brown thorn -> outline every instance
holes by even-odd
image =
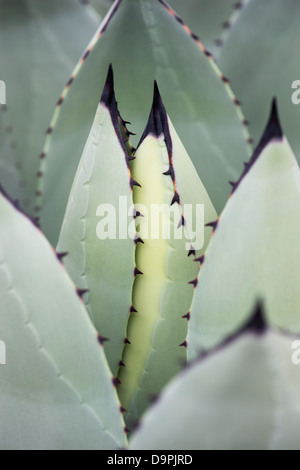
[[[71,86],[72,82],[73,84],[74,78],[75,77],[71,77],[67,83],[66,87],[67,85],[67,87]]]
[[[119,379],[117,378],[113,378],[112,380],[114,387],[118,387],[116,386],[121,385],[121,383]]]
[[[195,289],[198,285],[198,278],[197,278],[194,280],[189,282],[188,284],[193,285],[193,286]]]
[[[138,275],[143,275],[143,273],[142,272],[137,269],[139,268],[135,268],[134,273],[134,277],[136,277]]]
[[[138,183],[132,178],[130,180],[130,186],[132,190],[134,186],[140,187],[141,189],[141,185]]]
[[[144,244],[144,241],[140,238],[138,238],[134,240],[135,245],[137,245],[139,243]]]
[[[172,200],[171,205],[171,206],[176,203],[180,204],[180,197],[178,193],[176,191],[175,194]]]
[[[231,27],[231,22],[230,21],[226,21],[222,23],[223,28],[228,29]]]
[[[103,346],[105,342],[109,341],[109,338],[104,337],[99,334],[98,335],[98,342],[99,342],[101,346]]]
[[[89,293],[89,289],[79,289],[77,288],[76,290],[78,295],[80,298],[81,300],[85,294]]]
[[[170,166],[169,170],[163,173],[164,176],[170,176],[173,181],[175,181],[175,174],[173,166]]]
[[[89,48],[85,53],[82,58],[83,61],[85,61],[89,55],[91,51]]]
[[[69,253],[67,252],[63,252],[61,253],[56,253],[57,258],[61,263],[65,257],[68,256]]]
[[[222,75],[221,77],[222,81],[226,84],[229,84],[230,82],[230,81],[226,76]]]
[[[178,230],[181,226],[185,226],[186,224],[186,222],[184,216],[182,215],[181,219],[178,225]]]
[[[182,318],[187,320],[190,321],[191,315],[189,311],[187,314],[182,317]]]
[[[234,5],[234,8],[237,9],[241,9],[243,6],[243,1],[238,1],[240,2],[236,2]]]
[[[188,257],[192,256],[196,256],[196,251],[192,246],[190,250],[189,249]]]
[[[206,224],[205,227],[209,227],[213,228],[213,230],[214,232],[217,228],[219,221],[219,219],[215,220],[217,221],[211,222]]]
[[[204,263],[205,259],[205,255],[202,256],[194,260],[196,262],[198,262],[202,265]]]

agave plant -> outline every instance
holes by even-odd
[[[0,161],[1,175],[1,183],[8,192],[18,199],[23,209],[32,216],[36,216],[37,178],[40,164],[39,155],[43,145],[44,133],[50,119],[54,104],[74,64],[98,23],[97,18],[77,1],[41,0],[36,1],[16,0],[0,0],[0,39],[1,78],[7,84],[7,105],[0,109],[1,157]],[[24,111],[26,118],[22,117]]]
[[[0,40],[24,44],[23,55],[14,47],[8,62],[6,48],[0,48],[0,59],[8,92],[8,103],[0,112],[0,346],[0,394],[0,449],[285,449],[299,448],[299,369],[297,336],[300,332],[299,260],[300,181],[296,107],[291,111],[291,83],[297,78],[293,63],[282,71],[289,86],[288,104],[274,66],[276,55],[286,53],[286,46],[277,33],[278,50],[269,47],[274,35],[293,19],[291,33],[298,35],[299,6],[295,0],[270,2],[221,0],[184,2],[157,0],[91,0],[97,12],[87,2],[32,0],[1,2]],[[271,98],[276,94],[266,128],[254,152],[241,104],[230,87],[227,75],[232,77],[233,88],[242,98],[256,140],[261,132]],[[244,79],[250,66],[261,70],[261,82]],[[254,57],[251,46],[254,40],[265,44]],[[251,85],[262,99],[256,100],[244,90]],[[24,90],[30,119],[23,120]],[[53,75],[45,94],[46,75],[51,68]],[[264,80],[269,74],[273,82],[268,93]],[[23,71],[23,90],[15,70]],[[51,120],[51,107],[58,102]],[[277,102],[283,118],[281,127]]]
[[[232,449],[239,450],[294,450],[299,448],[298,430],[300,425],[299,404],[299,374],[290,359],[292,337],[267,325],[260,306],[241,329],[208,354],[204,354],[174,380],[163,393],[159,402],[148,411],[140,428],[131,439],[130,449],[135,450],[145,449],[224,450]]]

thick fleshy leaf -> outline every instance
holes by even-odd
[[[224,38],[224,44],[220,52],[219,64],[223,72],[229,76],[234,91],[242,102],[243,110],[250,123],[250,131],[254,139],[258,141],[262,128],[267,117],[268,104],[273,96],[277,96],[282,119],[285,124],[285,132],[299,163],[300,156],[299,117],[300,113],[299,104],[300,50],[298,46],[300,39],[300,4],[298,0],[246,0],[239,16],[233,23]]]
[[[133,190],[135,209],[139,215],[136,218],[137,238],[136,261],[136,275],[133,287],[133,310],[128,324],[127,337],[119,375],[120,384],[118,390],[122,406],[127,410],[126,421],[130,429],[166,383],[179,372],[186,360],[185,341],[187,330],[187,316],[192,300],[194,289],[194,281],[198,273],[198,268],[194,260],[197,248],[200,255],[208,241],[211,229],[206,229],[206,241],[204,235],[204,219],[216,215],[215,211],[201,182],[168,117],[156,85],[153,106],[148,123],[131,166],[133,179],[137,182]],[[192,222],[197,222],[197,230],[202,236],[200,240],[193,240],[191,236]]]
[[[0,0],[0,79],[6,82],[7,90],[7,106],[0,108],[0,155],[1,183],[13,198],[18,198],[22,206],[28,213],[33,214],[36,196],[40,163],[39,157],[48,125],[60,92],[80,55],[99,24],[91,12],[76,0]]]
[[[215,53],[219,51],[220,38],[223,34],[224,30],[228,28],[228,18],[230,18],[233,12],[238,9],[241,2],[235,2],[232,0],[177,0],[169,0],[168,3],[189,27],[193,32],[193,33],[198,35],[201,41],[210,52],[215,56]]]
[[[4,197],[0,194],[0,339],[6,346],[6,365],[0,365],[0,449],[5,450],[17,450],[22,449],[43,450],[114,449],[124,446],[126,439],[123,429],[124,425],[119,409],[119,404],[105,356],[94,328],[72,282],[57,258],[56,254],[38,229],[12,206]]]
[[[300,368],[293,361],[293,348],[297,344],[294,339],[276,331],[258,331],[242,333],[204,359],[197,361],[173,381],[163,393],[158,403],[153,406],[145,416],[140,428],[132,438],[130,445],[131,450],[145,449],[166,450],[293,450],[300,449],[299,439],[300,411],[299,389],[300,385]]]
[[[118,370],[118,365],[121,359],[131,302],[131,295],[135,263],[134,258],[135,247],[134,236],[130,238],[128,233],[130,224],[134,226],[134,214],[128,157],[119,127],[117,105],[114,94],[112,69],[110,69],[102,97],[73,185],[58,244],[57,251],[68,254],[64,261],[66,267],[73,280],[81,289],[88,290],[86,294],[86,305],[97,329],[105,340],[105,350],[112,372],[116,377]]]
[[[247,133],[239,103],[233,95],[226,80],[200,42],[194,38],[190,30],[177,21],[174,12],[161,0],[117,0],[80,62],[62,96],[61,105],[57,110],[51,123],[44,151],[46,159],[41,169],[42,175],[40,189],[43,193],[41,218],[43,229],[52,242],[56,244],[71,187],[85,143],[93,121],[95,106],[99,99],[99,85],[103,81],[109,63],[113,64],[116,81],[116,92],[122,114],[129,116],[135,131],[139,136],[143,132],[150,106],[153,81],[157,79],[166,107],[177,131],[218,211],[223,207],[229,194],[227,180],[238,177],[242,168],[242,162],[248,155],[246,139]],[[60,192],[58,196],[53,188],[58,186],[64,187],[64,198]]]
[[[298,235],[300,231],[300,173],[298,164],[288,143],[282,132],[274,102],[269,122],[258,147],[239,181],[234,187],[233,193],[218,222],[200,271],[198,287],[193,301],[188,339],[188,349],[190,358],[194,358],[201,348],[209,348],[219,343],[243,324],[257,300],[262,299],[264,303],[267,317],[271,324],[295,333],[300,333],[300,317],[299,313],[300,293],[298,282],[300,275],[300,245]]]

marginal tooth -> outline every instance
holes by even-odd
[[[138,275],[143,275],[143,273],[142,272],[137,269],[139,268],[135,268],[134,273],[134,277],[136,277]]]
[[[114,387],[118,387],[116,386],[121,385],[121,383],[119,379],[117,378],[113,378],[112,380]]]
[[[59,261],[62,262],[65,257],[68,256],[69,253],[67,252],[63,252],[61,253],[56,253],[56,255]]]
[[[208,223],[204,226],[208,227],[212,227],[214,232],[217,228],[219,221],[219,219],[216,220],[216,221]]]
[[[135,306],[131,306],[130,311],[130,313],[137,313],[137,310],[133,307]]]
[[[80,298],[82,299],[85,294],[89,293],[89,289],[77,289],[77,293]]]
[[[174,182],[175,180],[175,174],[173,166],[170,166],[169,170],[163,173],[164,176],[170,176]]]
[[[188,254],[188,257],[192,256],[196,256],[196,250],[192,247],[191,247]]]
[[[134,186],[140,187],[141,189],[141,185],[132,178],[131,177],[130,184],[132,190]]]
[[[198,262],[202,265],[204,263],[205,259],[205,255],[202,256],[194,260],[196,262]]]
[[[178,193],[176,192],[172,200],[171,205],[171,206],[175,204],[176,203],[180,204],[180,197]]]
[[[198,285],[198,278],[197,278],[194,280],[189,282],[190,285],[194,285],[193,286],[195,289]]]
[[[104,343],[109,341],[109,338],[104,337],[99,334],[98,335],[98,341],[103,347]]]
[[[134,241],[135,245],[137,245],[139,243],[144,244],[144,241],[140,238],[136,238]]]
[[[189,311],[188,313],[181,318],[188,320],[189,321],[191,317],[191,315]]]

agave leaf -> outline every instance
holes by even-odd
[[[298,390],[300,385],[299,366],[294,365],[291,359],[293,339],[275,330],[261,330],[261,321],[258,329],[255,321],[250,323],[251,327],[236,336],[202,360],[198,360],[173,381],[162,394],[161,398],[144,417],[140,428],[132,438],[130,445],[131,450],[145,449],[222,450],[299,450],[300,403]]]
[[[258,147],[239,181],[234,187],[234,191],[219,220],[213,237],[209,245],[199,276],[199,282],[192,307],[188,341],[189,358],[194,358],[200,349],[214,346],[241,326],[251,311],[255,302],[259,299],[263,300],[268,319],[271,324],[295,333],[300,332],[300,317],[298,311],[300,300],[298,281],[300,274],[300,247],[298,236],[300,229],[300,176],[299,167],[291,149],[282,132],[277,113],[276,103],[274,101],[268,125]]]
[[[11,133],[12,127],[6,125],[5,114],[8,108],[4,105],[0,106],[0,142],[2,142],[1,148],[0,161],[0,168],[1,180],[2,184],[9,192],[16,199],[21,200],[20,174],[19,176],[20,166],[16,162],[15,165],[12,161],[4,157],[6,155],[10,155],[13,149],[12,150],[13,143],[9,141],[7,134]]]
[[[137,237],[135,281],[133,287],[133,310],[128,323],[127,336],[122,361],[118,378],[121,383],[118,388],[120,399],[123,407],[127,410],[126,421],[130,430],[154,397],[161,391],[162,387],[178,373],[186,360],[185,341],[187,330],[187,313],[191,304],[194,288],[194,280],[198,273],[198,267],[194,260],[196,247],[200,254],[209,240],[209,233],[204,234],[199,245],[195,244],[191,247],[190,235],[192,226],[191,222],[196,216],[196,204],[204,204],[205,214],[208,219],[215,211],[201,182],[168,117],[160,96],[157,85],[155,85],[153,106],[147,126],[131,165],[132,176],[136,184],[133,190],[133,198],[137,215],[136,219]],[[189,218],[184,215],[187,203],[194,209]],[[204,221],[200,215],[201,226],[197,229],[204,231]]]
[[[97,329],[109,341],[105,342],[105,350],[112,372],[116,376],[121,358],[130,308],[134,268],[134,239],[128,236],[128,228],[130,224],[134,225],[133,217],[134,213],[131,188],[128,157],[118,123],[118,111],[113,88],[113,72],[110,68],[102,97],[73,185],[58,244],[57,251],[70,254],[63,261],[74,282],[82,289],[87,289],[86,304]]]
[[[168,3],[176,12],[195,34],[197,34],[202,42],[209,51],[215,56],[215,53],[219,51],[220,37],[222,36],[224,29],[228,29],[228,20],[235,9],[239,8],[240,2],[236,3],[232,0],[184,0],[169,0]]]
[[[118,401],[103,349],[99,343],[97,334],[77,293],[76,289],[57,258],[56,254],[38,229],[25,217],[16,210],[4,196],[0,196],[0,337],[6,346],[6,365],[1,365],[0,378],[1,401],[0,406],[0,449],[27,449],[42,450],[113,449],[124,446],[126,439],[123,429],[124,425],[119,409]]]
[[[86,43],[97,28],[99,22],[77,0],[30,0],[0,0],[0,58],[1,68],[0,79],[5,81],[7,89],[7,106],[0,108],[0,153],[1,183],[13,198],[18,198],[23,208],[30,214],[34,214],[40,162],[39,156],[43,143],[46,130],[60,92],[74,66]]]
[[[217,68],[209,54],[188,28],[178,23],[173,11],[162,1],[118,0],[111,9],[73,74],[67,87],[63,93],[60,105],[51,123],[43,152],[47,155],[41,170],[40,190],[43,194],[41,216],[43,229],[52,242],[56,243],[70,191],[83,149],[93,121],[95,105],[99,99],[99,83],[104,82],[107,68],[111,62],[115,70],[116,92],[123,115],[129,116],[136,132],[141,135],[145,125],[151,100],[150,95],[154,79],[160,84],[163,98],[173,123],[218,211],[222,208],[228,195],[227,180],[237,177],[242,167],[242,160],[247,157],[246,128],[242,123],[243,118],[239,104],[230,90],[226,79]],[[53,188],[59,186],[64,188],[64,198],[61,192],[57,195]],[[135,25],[129,32],[128,25]]]
[[[262,2],[258,0],[246,0],[239,16],[227,32],[220,53],[219,65],[224,73],[230,77],[232,86],[242,103],[244,112],[250,123],[250,133],[257,142],[267,117],[268,104],[273,96],[277,96],[283,122],[285,122],[285,132],[299,163],[300,155],[299,118],[299,106],[292,103],[292,97],[295,92],[298,103],[299,91],[292,89],[292,85],[299,77],[300,49],[296,46],[300,40],[300,3],[296,0],[267,0]]]

